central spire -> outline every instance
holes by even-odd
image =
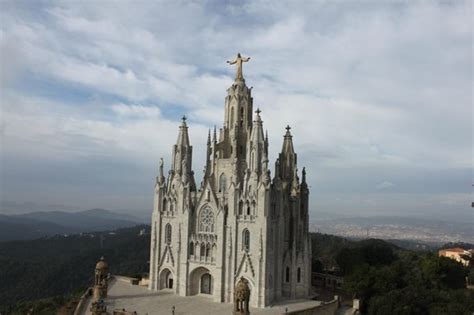
[[[236,64],[236,73],[235,80],[227,90],[228,94],[225,99],[225,109],[224,126],[220,131],[218,151],[220,149],[220,158],[235,158],[245,160],[247,153],[247,141],[250,135],[252,128],[253,99],[251,93],[252,88],[247,87],[242,72],[242,64],[249,61],[251,57],[244,57],[239,53],[235,59],[227,62],[232,65]]]
[[[244,62],[248,62],[250,59],[250,57],[241,57],[241,55],[242,54],[238,53],[236,59],[232,61],[227,61],[227,63],[231,65],[236,64],[237,66],[235,81],[245,81],[243,77],[242,67],[242,63]]]

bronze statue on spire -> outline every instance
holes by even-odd
[[[241,80],[243,80],[242,65],[243,62],[248,62],[250,59],[250,57],[241,57],[241,55],[242,54],[238,53],[236,59],[232,61],[227,61],[227,63],[231,65],[236,64],[237,64],[236,76],[235,79],[236,81]]]

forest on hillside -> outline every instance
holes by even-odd
[[[92,284],[95,266],[100,257],[104,256],[109,265],[110,273],[131,276],[140,275],[148,271],[148,266],[150,242],[149,234],[139,235],[142,229],[149,230],[149,226],[135,226],[137,227],[120,229],[112,232],[97,232],[78,235],[49,237],[35,240],[0,242],[0,314],[12,313],[25,314],[24,310],[28,309],[33,305],[44,307],[44,314],[51,315],[51,309],[61,305],[68,297],[80,295],[86,288]]]
[[[474,309],[474,291],[464,289],[466,276],[474,277],[474,272],[449,259],[437,257],[435,253],[410,251],[384,241],[372,239],[359,241],[348,240],[337,236],[312,233],[313,271],[325,271],[330,270],[345,277],[345,290],[363,301],[363,311],[368,314],[470,314]],[[25,314],[27,310],[33,307],[36,315],[54,314],[56,309],[72,298],[79,296],[92,282],[95,264],[102,255],[110,265],[110,273],[131,276],[140,276],[148,272],[150,240],[149,235],[149,226],[139,226],[112,231],[99,232],[68,236],[57,236],[35,240],[0,242],[0,314]],[[147,233],[140,233],[144,228]]]
[[[313,260],[313,270],[321,272],[330,270],[344,277],[344,290],[362,301],[362,314],[376,315],[395,314],[464,314],[469,315],[474,312],[474,290],[466,290],[466,277],[470,283],[474,283],[474,270],[471,263],[471,268],[467,268],[454,260],[444,257],[438,257],[437,252],[406,250],[387,242],[376,239],[370,239],[358,241],[351,241],[330,235],[318,234],[312,234]]]

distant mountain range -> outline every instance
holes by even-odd
[[[72,234],[84,232],[102,231],[134,226],[139,224],[148,223],[141,218],[136,217],[103,209],[93,209],[77,212],[55,211],[46,212],[42,211],[16,215],[4,215],[0,214],[0,241],[36,239],[37,238],[59,234]]]

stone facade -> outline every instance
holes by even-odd
[[[192,166],[192,147],[189,140],[187,123],[184,116],[180,127],[177,141],[172,150],[171,169],[165,179],[162,159],[155,187],[152,221],[149,289],[153,290],[170,289],[182,296],[208,294],[217,302],[233,303],[235,285],[242,277],[247,280],[251,292],[250,306],[263,307],[284,299],[304,298],[309,296],[311,273],[311,245],[308,230],[308,189],[304,167],[300,181],[297,169],[297,156],[294,151],[290,127],[286,128],[281,152],[275,163],[275,170],[273,179],[270,173],[268,155],[268,136],[264,134],[263,123],[258,109],[253,116],[253,98],[240,69],[240,74],[226,93],[224,126],[218,131],[208,134],[205,169],[202,183],[197,187]]]

